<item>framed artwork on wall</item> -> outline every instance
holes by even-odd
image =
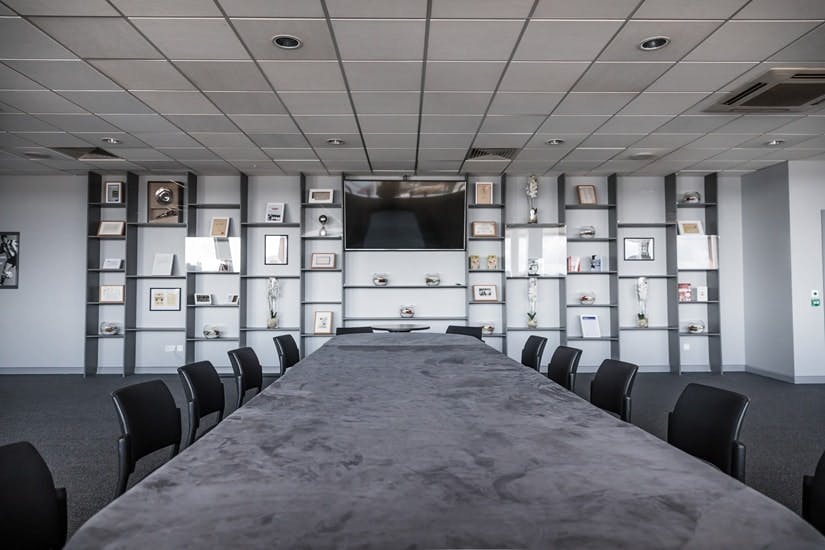
[[[124,235],[125,227],[125,221],[100,221],[98,227],[97,236],[104,237],[119,237]]]
[[[147,223],[169,224],[182,222],[182,215],[183,183],[175,181],[148,181],[147,186]]]
[[[212,295],[208,293],[194,293],[194,305],[212,305]]]
[[[593,205],[597,204],[597,198],[596,189],[594,185],[577,185],[576,188],[578,199],[578,203],[581,205]]]
[[[332,334],[332,320],[333,312],[329,311],[317,311],[314,313],[313,334]]]
[[[497,285],[493,284],[478,284],[472,286],[473,296],[473,302],[498,302]]]
[[[288,235],[265,235],[265,265],[286,265],[288,262]]]
[[[334,189],[309,189],[308,203],[316,203],[329,204],[333,203],[334,193]]]
[[[685,220],[683,221],[678,221],[677,223],[678,233],[681,235],[705,235],[703,224],[700,220]]]
[[[652,261],[655,259],[654,250],[654,238],[650,237],[642,238],[637,238],[624,238],[624,260],[629,261]]]
[[[123,183],[118,181],[108,181],[104,183],[105,199],[105,203],[110,204],[118,204],[122,203],[122,189]]]
[[[276,202],[271,202],[266,204],[266,214],[265,221],[269,223],[284,223],[285,204],[281,202],[275,203]]]
[[[99,302],[103,303],[120,304],[124,303],[124,285],[101,285],[99,288]]]
[[[475,205],[493,205],[493,182],[475,182]]]
[[[311,260],[310,269],[317,269],[321,270],[326,269],[335,269],[336,265],[336,253],[312,253]]]
[[[476,237],[497,237],[497,223],[493,221],[476,221],[471,223],[471,236]]]
[[[106,270],[117,270],[121,269],[123,260],[120,258],[105,258],[102,264],[101,269]]]
[[[150,311],[181,311],[181,303],[180,299],[181,293],[181,288],[150,288]]]
[[[211,219],[210,230],[210,236],[216,238],[229,238],[230,217],[214,217]]]
[[[6,232],[0,231],[0,289],[15,289],[19,287],[19,264],[20,232]]]
[[[231,304],[232,305],[238,305],[239,303],[239,295],[237,294],[228,294],[227,297],[227,303]]]

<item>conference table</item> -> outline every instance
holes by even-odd
[[[386,549],[399,548],[823,548],[825,539],[789,509],[657,438],[590,405],[581,398],[470,336],[423,333],[342,335],[333,338],[192,445],[91,518],[71,539],[67,548],[367,548]]]

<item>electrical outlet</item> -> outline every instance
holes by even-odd
[[[164,348],[164,352],[174,352],[175,350],[175,346],[173,345],[165,345]]]
[[[688,343],[684,343],[683,346],[683,350],[685,351],[689,351],[691,347],[692,346]]]
[[[177,345],[176,350],[178,352],[183,352],[184,350],[184,346],[182,345]]]

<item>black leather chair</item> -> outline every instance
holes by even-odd
[[[217,413],[216,425],[223,419],[225,408],[225,402],[224,387],[216,370],[210,361],[202,361],[182,366],[177,369],[186,395],[189,421],[189,429],[186,440],[186,446],[190,445],[198,438],[197,433],[201,419],[213,413]]]
[[[67,531],[67,505],[66,490],[62,488],[55,488],[54,481],[47,465],[33,445],[27,441],[0,446],[0,539],[0,546],[11,549],[41,549],[62,548],[66,541]]]
[[[181,436],[181,424],[180,411],[176,406],[173,396],[164,382],[158,379],[132,385],[113,391],[111,395],[113,399],[121,429],[121,436],[118,441],[119,473],[115,497],[122,495],[126,490],[128,479],[139,459],[162,448],[172,446],[170,458],[179,453]]]
[[[531,335],[526,341],[522,351],[521,359],[521,363],[526,366],[538,371],[542,355],[547,342],[547,338],[535,335]]]
[[[283,335],[273,338],[277,353],[279,358],[281,369],[281,374],[285,374],[288,369],[300,361],[300,354],[294,338],[290,335]]]
[[[745,482],[745,447],[738,439],[741,427],[749,402],[748,397],[732,391],[695,383],[690,383],[685,387],[668,417],[668,428],[667,439],[670,444],[717,467],[738,480]]]
[[[590,402],[599,408],[618,415],[622,421],[630,422],[631,414],[631,396],[632,388],[638,368],[636,364],[606,358],[600,365],[595,376],[591,381],[590,392]]]
[[[802,504],[802,517],[822,533],[825,534],[825,453],[823,453],[818,462],[813,476],[804,476],[803,481]]]
[[[582,352],[580,349],[564,346],[558,346],[555,351],[548,365],[548,378],[559,384],[570,391],[574,391],[575,387],[575,379],[579,362]]]
[[[232,366],[236,383],[237,399],[236,408],[240,408],[243,403],[244,397],[247,391],[253,389],[257,390],[256,394],[262,392],[263,380],[263,370],[259,360],[253,349],[249,347],[245,347],[227,351]]]
[[[367,333],[372,333],[374,332],[372,327],[338,327],[336,330],[336,335],[354,334]]]
[[[450,325],[446,330],[446,334],[461,334],[471,336],[476,338],[482,341],[482,327],[472,327],[464,326]]]

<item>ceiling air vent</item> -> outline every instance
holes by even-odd
[[[724,100],[707,109],[708,112],[741,112],[746,113],[783,112],[802,112],[812,109],[825,99],[825,69],[804,69],[785,68],[770,70],[758,78],[740,87]]]
[[[60,154],[78,161],[121,161],[124,160],[102,149],[95,147],[58,147],[51,149]]]
[[[518,148],[471,148],[466,160],[479,160],[484,161],[486,160],[493,161],[512,160],[518,151]]]

